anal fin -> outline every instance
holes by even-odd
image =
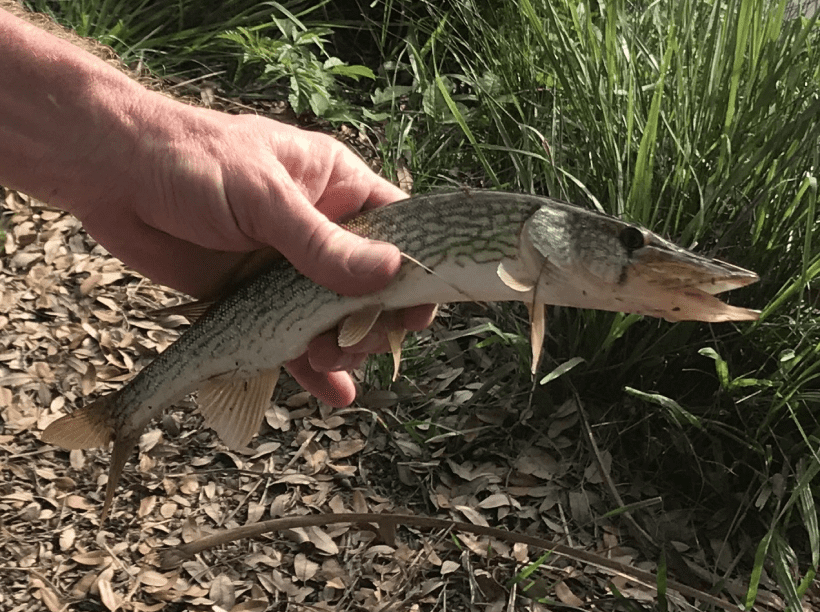
[[[271,398],[280,373],[280,367],[270,370],[264,371],[255,377],[240,379],[235,378],[218,380],[207,382],[200,386],[198,393],[199,410],[203,415],[207,426],[213,428],[224,443],[231,448],[240,448],[246,445],[258,430]]]

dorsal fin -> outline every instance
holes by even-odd
[[[264,371],[255,377],[239,379],[235,378],[207,382],[200,386],[198,393],[199,410],[203,415],[206,425],[214,429],[224,443],[231,448],[240,448],[245,446],[257,432],[271,399],[280,371],[276,369]]]
[[[182,316],[190,320],[192,323],[199,319],[216,301],[211,300],[199,300],[156,309],[148,311],[148,316],[155,319],[160,317],[173,315]]]

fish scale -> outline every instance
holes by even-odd
[[[344,297],[310,281],[285,260],[278,260],[218,301],[176,341],[121,389],[53,422],[43,433],[42,440],[68,448],[91,448],[115,441],[102,518],[109,510],[122,469],[147,424],[171,404],[198,389],[200,410],[226,444],[244,447],[259,428],[282,365],[300,356],[314,337],[339,325],[339,339],[350,346],[365,336],[381,313],[427,303],[518,300],[529,304],[532,319],[533,363],[537,363],[544,331],[544,304],[550,304],[637,313],[674,320],[733,321],[756,319],[757,312],[724,304],[712,295],[757,281],[756,274],[726,263],[693,254],[644,229],[612,217],[544,197],[500,192],[460,191],[419,196],[364,213],[346,224],[347,229],[366,238],[394,243],[405,256],[400,271],[384,290],[360,297]]]

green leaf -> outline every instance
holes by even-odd
[[[699,350],[698,354],[714,360],[716,372],[721,386],[722,388],[726,389],[730,386],[730,382],[728,369],[728,365],[725,360],[721,358],[719,354],[713,349],[709,347],[706,347]]]
[[[632,187],[629,193],[627,206],[633,217],[643,223],[648,223],[652,216],[651,212],[653,208],[652,189],[655,151],[658,145],[658,128],[661,111],[661,104],[664,94],[665,77],[672,57],[677,47],[674,35],[676,31],[675,24],[671,24],[668,29],[666,50],[659,71],[658,78],[655,84],[649,113],[639,147],[636,161]]]
[[[370,68],[359,65],[347,65],[341,64],[330,67],[331,72],[336,75],[351,78],[357,81],[362,77],[375,80],[376,76]]]
[[[485,156],[477,140],[460,110],[451,97],[447,87],[443,78],[437,74],[435,79],[435,83],[439,92],[443,98],[445,103],[452,115],[464,134],[470,142],[477,157],[481,163],[485,171],[495,185],[500,184],[497,175]]]
[[[655,393],[646,393],[630,387],[625,387],[624,390],[629,394],[659,406],[665,408],[673,423],[680,426],[686,423],[702,430],[703,426],[697,417],[686,410],[676,401],[666,396]]]
[[[540,385],[544,385],[556,379],[565,374],[581,363],[582,363],[586,360],[580,357],[574,357],[558,366],[540,380]]]

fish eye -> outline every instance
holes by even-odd
[[[631,252],[645,246],[646,242],[644,234],[641,230],[633,226],[627,226],[619,233],[619,239],[626,249]]]

